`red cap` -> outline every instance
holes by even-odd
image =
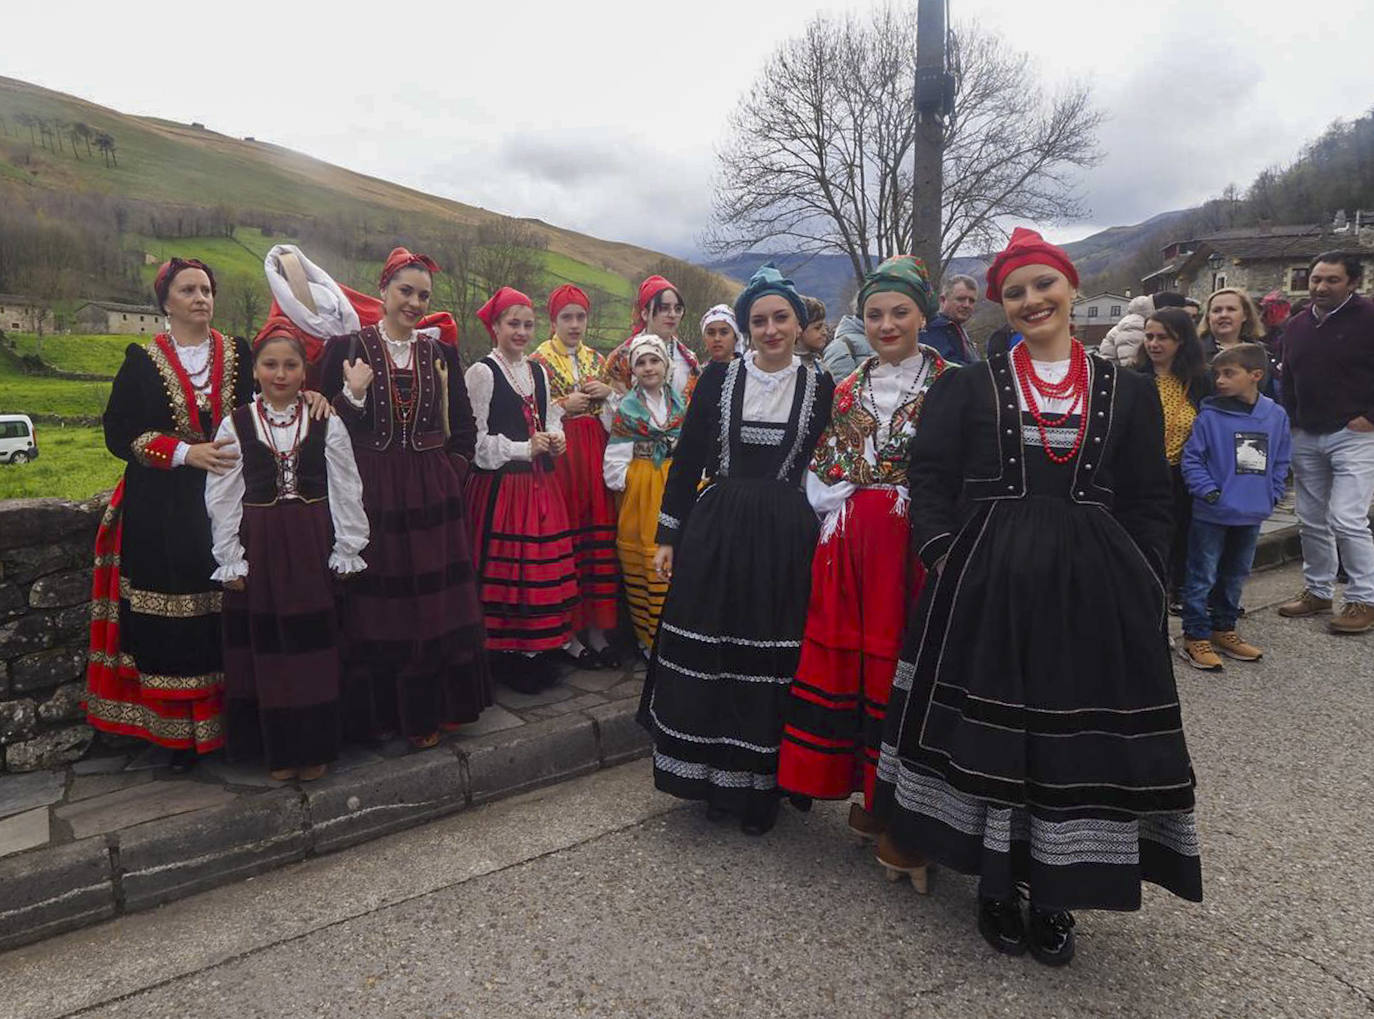
[[[403,247],[396,247],[390,253],[384,265],[379,278],[379,289],[384,289],[391,278],[401,269],[417,265],[424,268],[432,274],[438,273],[440,269],[436,262],[427,255],[413,253]]]
[[[1074,287],[1078,286],[1079,280],[1078,273],[1067,253],[1062,249],[1044,240],[1038,232],[1018,226],[1013,232],[1006,247],[996,255],[986,273],[987,296],[990,300],[1001,302],[1002,283],[1011,272],[1023,266],[1036,264],[1050,266],[1062,272]]]
[[[577,304],[589,310],[590,306],[588,297],[584,291],[572,284],[562,284],[549,295],[547,305],[550,322],[554,321],[561,310],[569,304]]]
[[[495,342],[495,324],[506,310],[512,307],[523,306],[533,307],[531,299],[523,293],[508,286],[501,286],[489,300],[476,311],[477,316],[483,323]]]

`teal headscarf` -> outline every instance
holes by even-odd
[[[862,318],[865,301],[873,294],[883,292],[896,292],[905,294],[913,299],[927,320],[933,318],[938,309],[938,302],[930,284],[928,272],[922,259],[911,255],[897,255],[887,259],[866,276],[857,298],[857,311]]]
[[[746,339],[749,335],[749,313],[753,303],[763,296],[776,295],[785,298],[793,308],[802,327],[806,326],[808,317],[805,305],[792,280],[782,275],[773,262],[767,262],[756,271],[736,300],[734,308],[735,319],[739,330]]]

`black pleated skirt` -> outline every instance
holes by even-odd
[[[981,875],[983,894],[1005,896],[1019,883],[1029,883],[1033,902],[1047,909],[1138,909],[1141,880],[1156,883],[1189,900],[1201,898],[1200,856],[1193,815],[1194,785],[1167,642],[1164,587],[1133,540],[1106,509],[1056,497],[1035,496],[981,505],[962,529],[939,576],[930,579],[909,623],[888,709],[875,801],[898,843],[962,872]]]
[[[817,520],[800,488],[776,481],[721,479],[700,495],[675,550],[673,579],[666,598],[641,701],[640,720],[653,737],[655,787],[681,798],[705,800],[721,808],[743,812],[754,799],[775,796],[784,704],[799,659],[810,585],[810,563],[818,533]]]

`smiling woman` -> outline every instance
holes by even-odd
[[[911,542],[932,576],[907,629],[885,725],[876,802],[894,846],[979,877],[979,929],[996,950],[1062,966],[1074,953],[1072,908],[1137,909],[1143,879],[1191,900],[1201,899],[1201,882],[1192,775],[1165,633],[1164,581],[1171,498],[1160,402],[1148,378],[1087,354],[1068,331],[1078,273],[1064,252],[1021,228],[988,270],[988,292],[1025,340],[1013,351],[941,376],[928,394],[910,458]],[[1030,885],[1029,930],[1016,889]]]

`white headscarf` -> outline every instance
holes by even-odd
[[[645,332],[638,335],[631,341],[629,349],[629,364],[632,370],[639,357],[645,353],[652,353],[660,358],[666,367],[671,367],[671,362],[667,346],[661,338],[654,334]]]
[[[275,245],[266,255],[264,268],[271,293],[284,314],[297,326],[310,335],[323,339],[357,331],[360,327],[359,317],[351,302],[332,278],[310,260],[295,245]],[[300,260],[315,307],[313,311],[306,307],[292,292],[279,262],[279,256],[286,253],[295,254]]]
[[[735,348],[735,354],[742,356],[746,350],[746,345],[737,323],[733,310],[729,305],[719,304],[710,308],[702,317],[700,323],[700,330],[703,335],[708,324],[715,322],[723,322],[729,325],[736,337]]]

